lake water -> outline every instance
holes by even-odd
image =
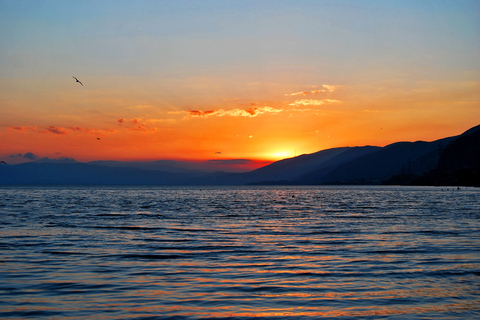
[[[480,319],[480,189],[469,188],[462,190],[428,187],[284,187],[0,187],[0,318],[13,319],[37,318],[50,319],[153,319],[247,318],[290,319],[326,318],[347,319]]]

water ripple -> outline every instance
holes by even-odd
[[[480,189],[468,189],[446,193],[436,188],[364,187],[222,187],[1,187],[0,192],[0,318],[92,319],[242,319],[257,318],[280,319],[330,318],[399,319],[451,319],[480,318],[480,209]]]

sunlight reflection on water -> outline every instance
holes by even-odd
[[[412,318],[480,318],[479,297],[480,263],[480,189],[446,192],[433,188],[369,187],[221,187],[217,188],[113,187],[5,187],[0,189],[1,226],[0,231],[0,316],[4,318],[81,318],[110,319],[175,316],[188,319],[220,317],[311,318],[321,317]]]

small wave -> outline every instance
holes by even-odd
[[[447,235],[454,236],[458,236],[461,234],[458,232],[452,231],[434,230],[423,230],[418,232],[418,233],[428,235],[432,235],[443,236]]]
[[[60,255],[85,255],[86,253],[75,252],[67,251],[58,251],[48,250],[44,250],[40,252],[47,254]]]
[[[92,228],[97,229],[107,229],[126,230],[134,231],[143,230],[162,230],[165,228],[159,227],[155,227],[135,226],[123,226],[103,225],[94,225],[96,226],[92,226]]]
[[[34,310],[30,311],[22,310],[17,310],[13,311],[5,312],[0,312],[0,317],[5,318],[3,319],[9,318],[20,319],[33,318],[37,318],[41,317],[46,318],[53,318],[60,317],[65,314],[64,313],[64,312],[52,310]]]
[[[169,254],[122,254],[120,255],[115,255],[118,257],[125,259],[132,259],[151,260],[164,260],[181,259],[186,257],[185,255]]]

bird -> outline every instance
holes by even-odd
[[[0,161],[1,164],[7,165],[8,164],[4,161]]]
[[[216,154],[222,154],[222,153],[217,151],[217,152],[214,153]]]
[[[95,139],[100,140],[100,138],[98,137]]]
[[[72,76],[76,81],[77,82],[81,84],[83,87],[83,83],[76,78],[77,77]]]

